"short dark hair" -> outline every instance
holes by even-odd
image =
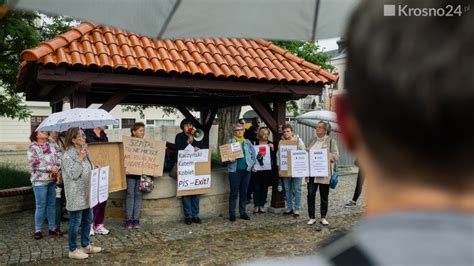
[[[145,128],[145,124],[142,122],[136,122],[136,124],[135,122],[131,128],[130,127],[131,135],[133,138],[134,136],[134,131],[136,131],[141,128],[143,128],[141,127]]]
[[[31,133],[29,138],[31,142],[36,142],[37,140],[38,131],[34,130],[31,132]]]
[[[282,127],[282,131],[286,129],[289,129],[293,132],[294,131],[292,126],[290,124],[286,124]]]
[[[184,130],[184,125],[189,124],[193,126],[194,126],[194,125],[191,119],[186,118],[182,120],[180,124],[181,131],[182,130]]]
[[[359,125],[363,139],[369,150],[377,159],[378,164],[386,171],[396,171],[398,178],[414,169],[426,173],[415,180],[428,184],[458,189],[464,189],[470,180],[459,180],[452,176],[474,171],[474,116],[471,110],[474,99],[474,76],[472,71],[474,59],[474,46],[473,15],[465,13],[461,16],[446,17],[432,16],[421,17],[411,16],[384,16],[384,4],[393,4],[395,1],[372,1],[366,0],[361,3],[352,15],[347,28],[347,44],[348,58],[345,76],[345,87],[347,91],[347,105]],[[436,8],[443,8],[449,5],[458,6],[460,2],[449,0],[417,1],[402,0],[396,1],[397,5]],[[442,125],[447,127],[444,131]]]

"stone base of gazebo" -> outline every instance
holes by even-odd
[[[167,172],[161,177],[155,178],[155,189],[151,192],[143,195],[141,218],[144,222],[150,222],[154,223],[168,221],[179,221],[184,220],[184,215],[182,205],[181,197],[176,197],[177,182],[175,178],[170,177]],[[212,178],[211,183],[211,191],[207,194],[201,195],[200,202],[200,218],[206,218],[216,217],[220,215],[227,215],[228,211],[229,193],[230,189],[229,186],[227,168],[225,167],[212,168],[211,174]],[[111,193],[107,204],[106,216],[110,218],[118,218],[125,219],[125,203],[126,191]]]

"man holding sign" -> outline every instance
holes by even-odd
[[[202,141],[197,141],[194,137],[192,133],[194,129],[193,122],[189,119],[184,119],[180,124],[181,132],[176,135],[175,140],[175,144],[178,151],[178,156],[183,151],[190,145],[191,149],[190,153],[198,151],[205,146]],[[199,205],[200,195],[190,195],[188,196],[182,196],[182,200],[183,208],[185,219],[185,223],[188,225],[195,223],[202,224],[201,220],[199,217]],[[178,158],[178,171],[187,172],[186,165],[190,165],[193,169],[188,170],[191,174],[195,174],[195,166],[193,162],[187,161],[182,162]],[[207,180],[207,182],[210,182],[210,176]],[[183,166],[179,167],[180,162]]]
[[[310,219],[307,225],[311,225],[316,222],[315,215],[315,197],[318,186],[321,200],[321,224],[325,225],[329,224],[326,218],[328,207],[328,201],[330,177],[332,173],[334,166],[333,162],[339,158],[339,154],[336,141],[328,136],[329,130],[328,124],[322,121],[317,124],[317,126],[315,130],[316,136],[312,139],[308,145],[307,151],[309,152],[310,160],[310,178],[306,180],[307,182],[308,193],[307,197],[308,205],[308,212]]]

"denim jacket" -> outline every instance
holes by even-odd
[[[251,171],[251,170],[255,164],[256,163],[254,146],[252,144],[248,139],[245,139],[243,143],[245,152],[245,156],[247,165],[247,171]],[[228,172],[236,172],[237,166],[237,162],[230,163],[230,161],[227,165],[228,169]],[[233,143],[237,142],[233,137],[226,142],[226,144]]]

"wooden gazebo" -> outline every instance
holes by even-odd
[[[26,100],[50,102],[54,112],[61,111],[64,99],[69,99],[73,107],[87,107],[93,103],[100,103],[102,108],[109,111],[119,104],[138,104],[174,106],[187,117],[191,119],[208,134],[218,109],[224,107],[239,105],[251,105],[273,133],[276,139],[280,139],[281,127],[285,122],[286,102],[321,93],[323,86],[336,81],[337,77],[318,66],[308,62],[265,40],[227,39],[204,39],[158,40],[105,26],[88,23],[82,23],[75,28],[35,47],[22,52],[20,69],[17,82],[17,91],[26,93]],[[201,112],[200,121],[196,120],[189,111],[190,107]],[[282,207],[276,201],[272,200],[273,207]]]

